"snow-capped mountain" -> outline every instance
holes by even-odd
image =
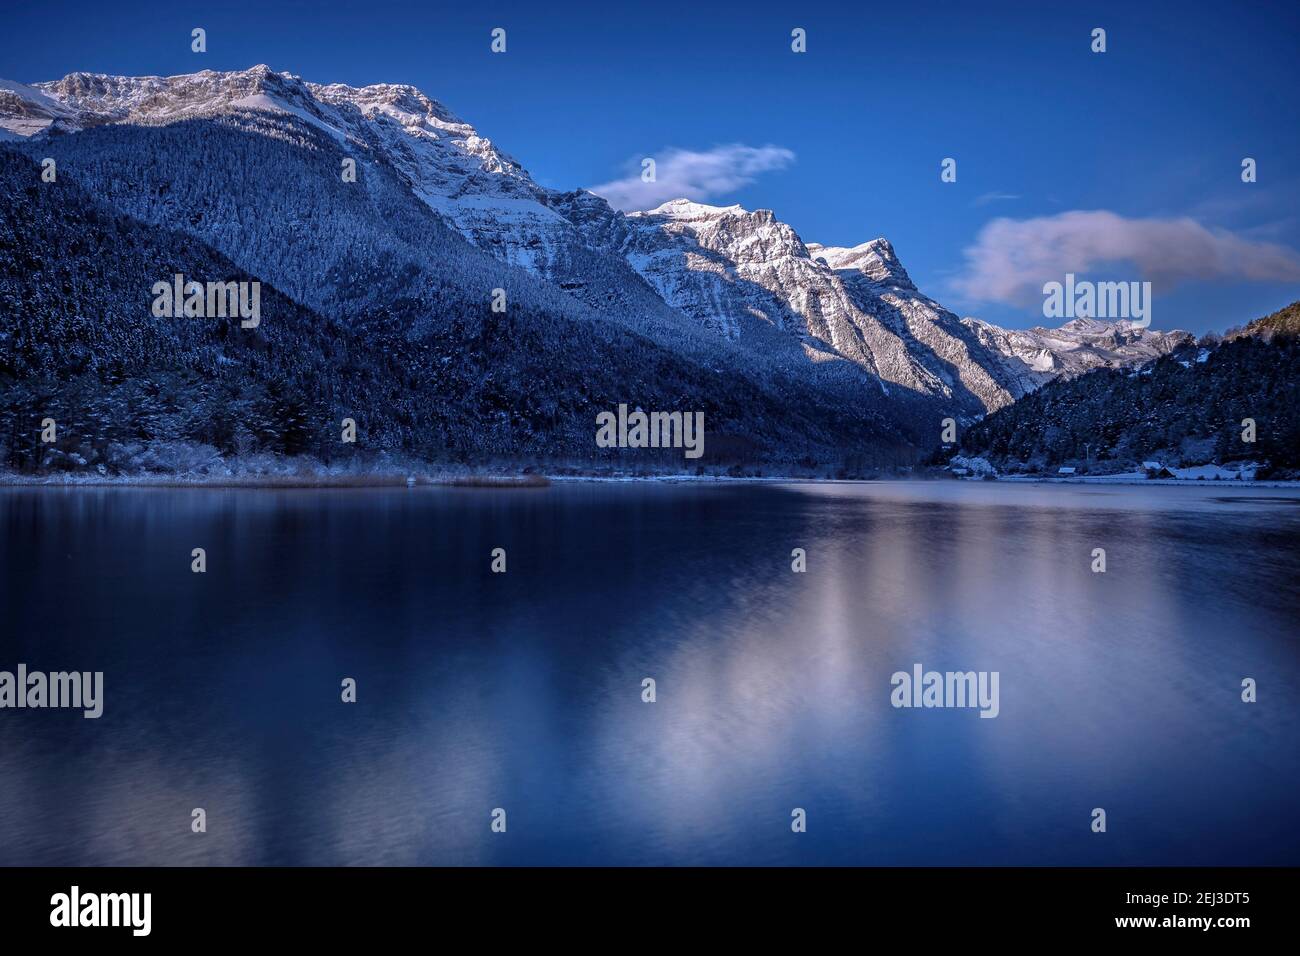
[[[54,137],[108,124],[151,126],[216,116],[257,129],[256,115],[269,113],[315,127],[345,151],[394,171],[418,199],[472,244],[513,266],[525,269],[607,315],[678,349],[749,356],[748,360],[858,393],[868,402],[923,403],[970,419],[1007,404],[1058,374],[1070,374],[1097,365],[1146,361],[1177,343],[1162,332],[1087,329],[1076,322],[1059,330],[1010,331],[952,314],[917,289],[886,239],[876,239],[848,249],[809,244],[770,211],[704,205],[684,198],[645,212],[623,214],[589,191],[552,191],[535,183],[522,166],[444,106],[410,85],[320,85],[261,66],[244,71],[136,78],[75,73],[55,82],[0,85],[0,127],[13,138]]]
[[[0,141],[20,140],[50,132],[56,127],[62,129],[81,129],[80,112],[50,97],[33,87],[11,81],[0,79]]]
[[[972,330],[985,348],[1001,357],[1009,374],[1021,377],[1026,383],[1026,391],[1030,391],[1057,377],[1072,377],[1100,367],[1117,368],[1148,363],[1196,340],[1190,333],[1179,331],[1164,332],[1138,327],[1124,320],[1110,322],[1089,318],[1075,319],[1056,329],[1037,327],[1026,330],[1008,330],[974,318],[962,318],[963,325]]]
[[[508,258],[530,260],[525,237],[560,223],[544,204],[545,191],[536,185],[521,166],[442,105],[407,84],[378,84],[356,89],[342,84],[318,85],[261,65],[242,72],[204,72],[170,77],[122,77],[80,73],[28,87],[36,106],[53,115],[43,129],[36,118],[18,126],[19,110],[0,109],[0,127],[22,135],[66,133],[105,123],[158,124],[252,109],[288,113],[328,133],[337,140],[374,150],[405,176],[418,196],[449,219],[462,233],[487,239],[487,246],[515,219],[513,233],[521,241],[500,250]],[[19,84],[6,84],[15,100],[28,103]],[[483,218],[497,219],[497,227],[486,229]]]
[[[875,375],[887,395],[932,396],[970,416],[1007,403],[1015,397],[981,365],[988,360],[965,347],[958,321],[916,290],[884,239],[849,250],[805,245],[797,233],[767,210],[749,212],[738,206],[716,207],[680,200],[626,218],[632,229],[622,249],[633,266],[672,305],[703,322],[716,323],[723,335],[741,335],[744,322],[763,321],[796,336],[810,360],[845,359]]]
[[[767,210],[749,212],[738,206],[715,207],[682,199],[666,203],[651,211],[624,215],[593,196],[578,208],[565,208],[589,245],[625,259],[667,304],[725,340],[817,364],[846,363],[868,373],[885,396],[894,385],[900,393],[931,396],[941,393],[942,384],[908,354],[905,344],[896,334],[856,308],[843,282],[829,269],[813,261],[797,233]]]
[[[873,410],[848,405],[806,380],[784,380],[717,354],[705,360],[640,335],[541,279],[477,249],[417,200],[394,171],[376,164],[351,185],[336,175],[343,153],[325,133],[262,118],[263,136],[234,123],[209,119],[159,126],[108,125],[51,143],[0,144],[0,436],[0,469],[116,474],[152,471],[226,475],[234,458],[304,455],[323,461],[383,468],[390,457],[440,463],[496,464],[618,462],[618,451],[593,445],[595,415],[627,401],[652,409],[699,409],[709,421],[708,467],[863,467],[914,460],[917,448]],[[149,290],[178,273],[193,280],[260,284],[261,321],[254,330],[222,319],[156,316]],[[43,444],[31,425],[47,416],[58,420],[58,446]],[[357,446],[338,445],[342,420],[356,421]],[[43,182],[40,158],[58,156],[58,181]],[[508,294],[509,310],[492,313],[489,293],[499,286]],[[681,452],[665,449],[656,464],[682,468]],[[647,456],[633,454],[630,466],[645,467]]]
[[[499,150],[441,104],[409,85],[378,84],[361,88],[309,83],[261,65],[239,72],[204,72],[170,77],[120,77],[80,73],[26,88],[64,112],[48,133],[68,132],[107,122],[156,124],[247,110],[285,112],[323,130],[339,141],[374,149],[404,175],[418,196],[454,223],[462,233],[475,234],[484,215],[520,220],[514,232],[521,237],[555,224],[558,218],[542,203],[545,193],[516,161]],[[530,258],[521,248],[503,249],[507,257]],[[5,111],[0,126],[16,133]]]
[[[982,349],[953,314],[921,293],[915,286],[886,238],[879,238],[851,248],[811,246],[813,256],[840,276],[858,309],[895,331],[906,344],[909,354],[917,357],[935,377],[944,383],[945,393],[960,401],[963,408],[974,408],[976,415],[1005,405],[1025,394],[1025,383]]]

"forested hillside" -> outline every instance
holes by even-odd
[[[1258,477],[1300,470],[1300,340],[1290,332],[1300,311],[1300,302],[1249,325],[1246,332],[1200,349],[1191,348],[1166,356],[1140,370],[1099,370],[1072,380],[1056,381],[970,427],[960,439],[960,455],[985,457],[1002,470],[1051,469],[1067,464],[1098,472],[1134,470],[1144,461],[1189,465],[1209,462],[1254,461],[1268,465]],[[1243,441],[1244,419],[1255,421],[1256,442]]]
[[[76,183],[75,163],[46,184],[34,159],[0,148],[0,463],[18,471],[180,471],[225,467],[222,458],[264,451],[337,463],[356,455],[402,454],[430,462],[584,462],[617,455],[594,447],[595,414],[626,401],[645,408],[704,410],[711,440],[701,464],[792,462],[879,464],[906,459],[911,450],[876,418],[808,401],[787,402],[740,376],[682,357],[616,323],[589,320],[580,307],[551,302],[523,279],[475,259],[461,239],[449,233],[420,251],[432,261],[423,271],[357,235],[355,257],[318,247],[306,229],[302,243],[278,255],[268,246],[256,250],[308,305],[284,295],[266,273],[254,274],[193,235],[121,214]],[[262,280],[261,325],[243,330],[237,319],[155,318],[150,311],[152,285],[178,272],[200,281]],[[511,309],[492,314],[489,291],[497,283],[512,293]],[[254,206],[212,213],[252,220],[275,210]],[[339,441],[344,416],[357,422],[357,444]],[[41,443],[41,421],[57,423],[57,443]],[[232,228],[230,243],[251,242],[261,229],[238,230]],[[310,269],[330,271],[332,283],[311,286]]]

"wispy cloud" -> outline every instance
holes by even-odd
[[[1019,200],[1021,197],[1017,194],[1013,194],[994,192],[988,192],[979,196],[972,201],[972,205],[977,207],[987,205],[994,202]]]
[[[1041,298],[1044,282],[1061,279],[1068,271],[1079,275],[1107,263],[1129,263],[1159,291],[1191,280],[1232,279],[1251,281],[1300,281],[1300,252],[1278,244],[1250,239],[1228,230],[1208,228],[1190,218],[1127,218],[1108,211],[1072,211],[1053,216],[1019,220],[996,218],[983,227],[973,245],[964,249],[965,268],[951,283],[955,291],[971,300],[1022,306]]]
[[[732,192],[753,182],[759,174],[785,168],[795,161],[795,155],[791,150],[771,145],[753,147],[740,144],[729,144],[702,151],[669,148],[648,157],[655,160],[655,182],[643,182],[641,158],[629,163],[630,174],[620,179],[590,187],[591,191],[603,197],[615,207],[624,210],[643,210],[653,208],[671,199],[682,198],[701,201]]]

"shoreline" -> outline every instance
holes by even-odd
[[[104,476],[68,478],[27,476],[6,474],[0,476],[0,487],[96,488],[111,487],[222,489],[341,489],[441,487],[506,488],[538,488],[550,486],[550,479],[541,475],[465,475],[447,476],[391,474],[321,475],[272,475],[201,477],[165,475],[127,476]]]
[[[968,483],[1018,485],[1075,485],[1191,487],[1278,489],[1300,488],[1300,480],[1181,479],[1175,478],[1146,479],[1129,475],[1064,477],[1046,476],[1009,476],[988,480],[974,477],[904,476],[869,478],[822,478],[802,476],[749,476],[666,474],[657,475],[543,474],[512,475],[498,474],[434,475],[400,474],[223,476],[219,477],[170,475],[67,477],[0,474],[0,488],[139,488],[261,490],[338,490],[414,488],[462,488],[494,490],[538,489],[561,483],[690,483],[716,484],[733,483],[798,484]]]

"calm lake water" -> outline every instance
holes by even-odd
[[[0,710],[0,864],[1300,864],[1300,491],[1269,489],[1013,485],[980,483],[772,484],[562,484],[535,490],[414,489],[335,491],[104,489],[0,489],[0,670],[103,670],[105,711],[97,721],[70,710]],[[891,707],[891,674],[923,668],[1000,673],[1000,713]],[[507,549],[507,573],[490,573],[490,550]],[[206,548],[207,573],[190,572],[192,548]],[[191,834],[191,809],[206,809],[207,833]],[[357,703],[340,702],[342,678],[357,680]],[[1241,702],[1244,677],[1258,681],[1258,703]],[[791,572],[791,549],[806,549],[807,573]],[[807,833],[791,832],[791,809],[807,811]],[[1090,831],[1094,807],[1107,810],[1107,833]],[[1106,549],[1107,573],[1092,573],[1092,549]],[[496,807],[507,810],[505,834],[489,830]],[[641,701],[644,677],[656,680],[656,703]]]

